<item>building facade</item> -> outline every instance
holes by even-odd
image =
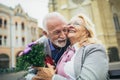
[[[0,68],[14,68],[16,64],[16,59],[18,55],[19,52],[24,49],[25,46],[29,43],[36,40],[37,39],[38,39],[41,34],[40,32],[39,34],[40,28],[39,30],[38,24],[36,19],[32,18],[25,13],[20,5],[18,5],[14,8],[8,7],[4,5],[0,4]]]
[[[70,20],[71,17],[79,13],[80,12],[82,12],[88,15],[94,23],[95,24],[95,28],[97,36],[102,42],[105,46],[107,51],[107,53],[109,57],[109,61],[111,62],[120,61],[120,35],[119,37],[120,33],[120,20],[119,22],[120,18],[120,0],[49,0],[49,11],[51,12],[55,11],[59,12],[65,16],[67,20]]]

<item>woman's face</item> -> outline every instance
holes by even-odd
[[[84,23],[83,19],[78,17],[73,17],[75,18],[72,18],[67,27],[68,27],[68,35],[67,36],[70,40],[71,44],[73,44],[81,40],[83,36],[84,36],[86,31],[84,27]]]

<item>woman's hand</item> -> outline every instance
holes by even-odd
[[[47,63],[48,69],[49,67],[49,72],[51,75],[52,76],[55,74],[56,70],[55,71],[55,66],[51,65],[52,64]]]
[[[54,66],[48,63],[47,64],[48,67],[47,68],[43,67],[38,68],[38,72],[37,73],[32,79],[33,80],[52,80],[52,78],[56,71],[54,68]]]

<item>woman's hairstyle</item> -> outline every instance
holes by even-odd
[[[48,32],[47,27],[47,21],[52,18],[55,17],[60,19],[67,23],[65,17],[64,19],[64,15],[63,17],[60,13],[56,12],[53,12],[49,13],[44,17],[43,22],[43,27],[42,27],[44,31]]]
[[[85,14],[81,13],[80,13],[76,16],[74,16],[82,19],[83,19],[84,23],[84,25],[83,25],[89,33],[88,40],[90,43],[102,43],[97,39],[94,26],[93,22],[89,19],[89,16],[88,18]]]

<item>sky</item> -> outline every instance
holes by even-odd
[[[15,5],[16,7],[19,3],[20,4],[23,10],[31,17],[37,19],[38,23],[38,26],[41,27],[42,25],[42,20],[44,16],[48,13],[48,0],[0,0],[0,3],[5,5],[9,7],[15,8]]]

